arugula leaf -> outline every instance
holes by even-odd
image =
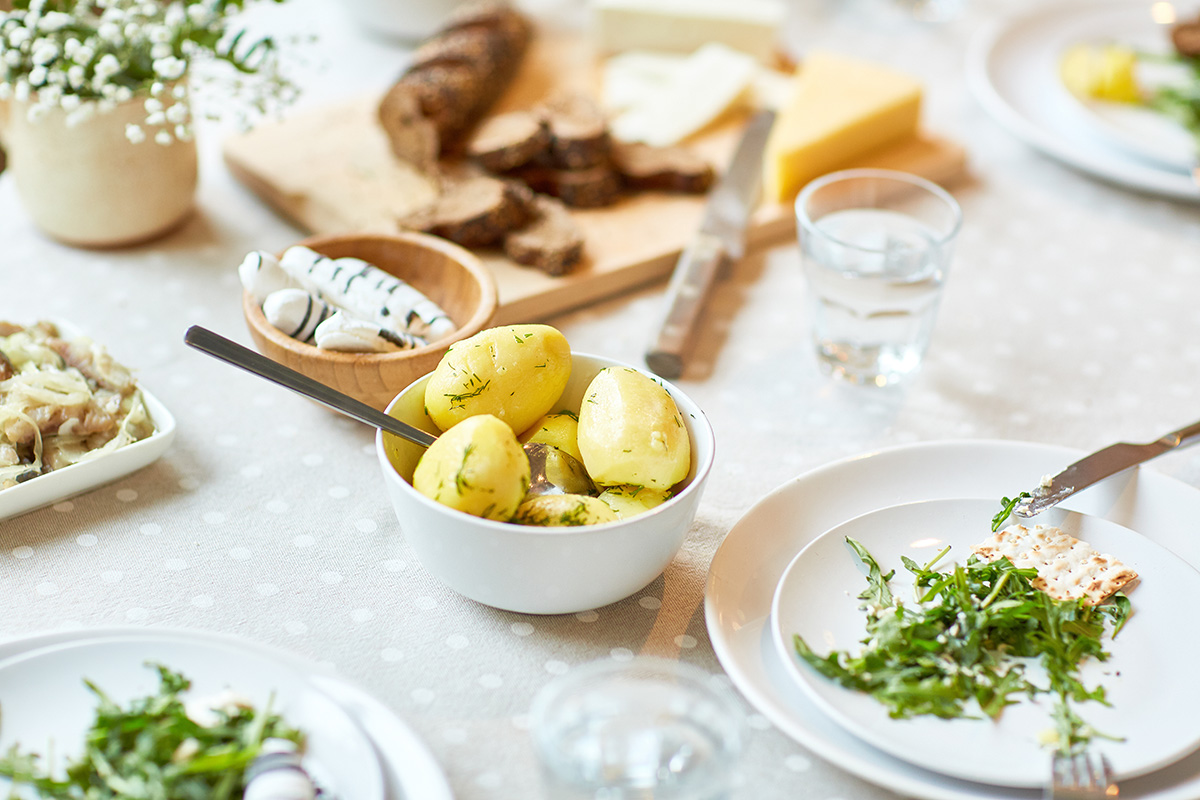
[[[123,709],[100,688],[86,679],[84,683],[97,700],[94,720],[85,735],[83,755],[66,765],[65,779],[58,780],[40,766],[41,756],[24,752],[15,744],[0,759],[0,775],[9,777],[15,785],[27,785],[37,790],[41,797],[69,800],[109,800],[139,798],[162,800],[222,800],[242,796],[244,770],[258,755],[265,738],[284,738],[302,745],[304,736],[271,711],[270,701],[264,710],[245,708],[217,711],[218,722],[204,727],[188,717],[180,695],[191,687],[188,678],[160,664],[147,664],[158,670],[160,683],[158,694],[134,699]]]
[[[1011,516],[1017,504],[1022,500],[1033,496],[1028,492],[1023,492],[1012,498],[1002,497],[1001,502],[1002,507],[1000,512],[993,517],[991,531],[996,533]]]
[[[848,688],[870,694],[887,707],[891,718],[907,718],[930,714],[943,718],[973,718],[975,707],[994,721],[1020,697],[1049,693],[1055,696],[1053,720],[1057,731],[1057,747],[1068,752],[1080,749],[1099,734],[1076,714],[1069,703],[1096,702],[1107,704],[1103,686],[1087,687],[1079,680],[1079,665],[1088,658],[1107,659],[1101,640],[1110,624],[1114,636],[1131,614],[1130,601],[1121,594],[1102,606],[1057,600],[1032,586],[1036,570],[1016,568],[1006,557],[989,563],[970,555],[966,563],[938,573],[932,569],[946,554],[948,547],[924,565],[903,557],[904,566],[913,576],[917,602],[908,606],[896,600],[888,584],[895,570],[886,573],[862,544],[848,537],[846,541],[868,569],[866,590],[860,595],[867,618],[863,646],[857,654],[835,650],[823,656],[815,653],[798,634],[792,639],[797,655],[821,675]],[[1026,679],[1026,665],[1031,660],[1039,661],[1046,671],[1048,686],[1038,686]]]

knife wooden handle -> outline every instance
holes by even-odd
[[[657,336],[645,356],[646,363],[653,372],[665,378],[674,379],[682,374],[685,358],[694,343],[694,331],[708,294],[722,265],[728,260],[728,255],[717,236],[701,233],[690,243],[680,256],[667,289],[666,310],[658,329]]]

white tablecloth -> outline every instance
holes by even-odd
[[[590,612],[559,617],[531,617],[489,609],[455,595],[426,574],[404,543],[378,473],[371,430],[185,348],[185,327],[199,323],[247,343],[235,268],[245,251],[280,249],[302,236],[229,176],[219,158],[220,128],[204,130],[198,210],[181,230],[151,245],[118,251],[79,251],[50,241],[31,228],[8,177],[0,177],[0,319],[67,318],[106,344],[178,418],[178,438],[161,461],[117,483],[0,524],[0,637],[16,637],[53,629],[121,625],[185,627],[236,634],[327,664],[395,709],[427,742],[462,800],[541,796],[540,784],[526,727],[530,699],[548,679],[588,660],[663,653],[720,672],[703,624],[703,590],[707,566],[722,538],[756,500],[801,471],[847,456],[903,443],[952,439],[1015,439],[1093,449],[1117,440],[1146,441],[1199,417],[1200,331],[1200,218],[1195,207],[1127,192],[1064,168],[1014,139],[987,117],[967,91],[962,66],[969,36],[985,18],[1034,4],[973,2],[959,20],[936,26],[900,23],[868,2],[794,2],[787,37],[796,54],[816,45],[877,58],[919,75],[927,85],[926,125],[969,147],[971,178],[954,188],[966,217],[932,345],[924,370],[905,388],[884,391],[837,384],[818,374],[808,343],[798,248],[792,242],[738,263],[711,302],[696,362],[680,384],[706,411],[718,435],[717,463],[687,543],[664,576],[625,601]],[[406,46],[360,34],[332,1],[299,0],[261,13],[265,19],[320,38],[304,48],[305,108],[389,85],[406,62]],[[891,795],[812,756],[750,710],[751,734],[743,766],[742,798],[881,798]],[[663,297],[661,283],[551,320],[576,348],[638,364]],[[1200,450],[1160,458],[1152,467],[1200,487]],[[543,1],[539,13],[574,13],[575,7]]]

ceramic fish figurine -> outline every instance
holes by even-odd
[[[314,339],[318,348],[347,352],[387,352],[399,349],[403,350],[419,348],[427,343],[423,338],[391,330],[377,323],[354,318],[341,311],[338,311],[316,327]]]
[[[312,780],[303,767],[301,756],[295,743],[288,740],[271,738],[264,741],[259,755],[246,770],[246,787],[242,800],[315,800],[319,794]]]
[[[345,311],[354,318],[373,321],[396,332],[420,336],[429,340],[434,340],[454,331],[456,326],[444,310],[410,284],[360,259],[350,258],[331,259],[303,246],[294,246],[285,251],[278,264],[300,286]]]
[[[319,325],[331,317],[337,310],[300,288],[284,288],[270,293],[262,302],[263,313],[269,323],[290,337],[302,342],[311,344],[315,343],[315,333]]]
[[[278,259],[269,253],[261,251],[255,251],[246,255],[238,270],[240,279],[244,288],[260,307],[269,295],[282,289],[294,287],[295,283],[291,278],[280,266]]]

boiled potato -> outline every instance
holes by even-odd
[[[490,519],[505,521],[512,518],[525,495],[530,481],[530,468],[528,459],[509,426],[497,417],[485,414],[469,418],[452,427],[440,436],[421,457],[414,471],[413,485],[416,490],[440,503],[466,513]]]
[[[584,495],[564,494],[549,494],[528,498],[519,506],[513,521],[521,524],[548,527],[583,526],[618,521],[618,516],[608,505],[598,498]]]
[[[520,443],[539,442],[553,446],[582,462],[582,457],[579,451],[577,442],[578,416],[570,411],[562,411],[551,414],[544,415],[519,437]]]
[[[570,376],[571,356],[569,344],[561,332],[550,326],[529,324],[505,326],[487,329],[452,346],[434,370],[425,390],[425,409],[436,425],[444,432],[466,418],[489,413],[507,423],[514,432],[523,432],[555,406]]]
[[[666,491],[686,477],[690,466],[690,439],[678,408],[664,387],[646,375],[634,369],[610,367],[600,371],[587,388],[579,411],[578,442],[585,466],[593,480],[600,485],[632,485]]]
[[[663,503],[670,497],[669,493],[646,488],[641,486],[613,486],[606,489],[600,493],[599,499],[606,503],[616,514],[618,518],[625,519],[645,512]]]

